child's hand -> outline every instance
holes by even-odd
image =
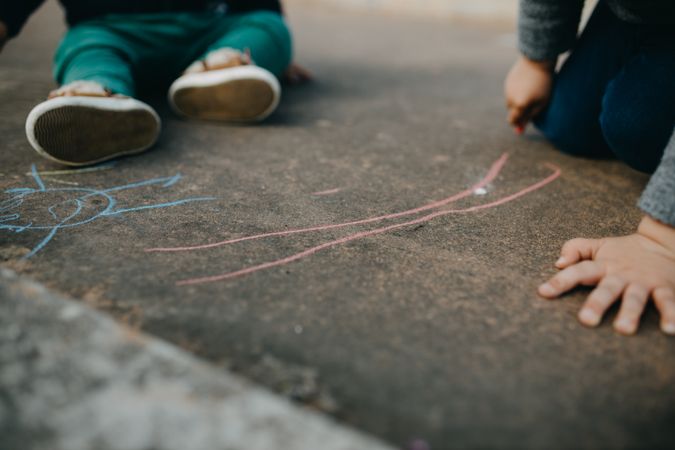
[[[284,74],[284,80],[291,84],[299,84],[304,82],[313,81],[313,76],[311,72],[305,68],[294,62],[293,61]]]
[[[630,335],[637,331],[640,318],[651,296],[661,314],[661,330],[670,335],[675,335],[675,228],[645,216],[635,234],[623,237],[594,240],[588,239],[575,239],[567,242],[562,249],[561,256],[556,265],[561,271],[547,282],[539,287],[539,294],[551,300],[579,285],[596,285],[578,314],[579,319],[585,326],[594,327],[599,324],[604,314],[614,302],[623,296],[622,305],[613,327],[620,333]]]
[[[543,62],[537,62],[521,56],[510,71],[506,79],[504,88],[508,112],[508,122],[520,133],[532,119],[536,116],[545,108],[549,101],[552,89],[555,61]]]
[[[0,50],[1,52],[7,40],[8,36],[8,30],[5,24],[1,21],[0,22]]]

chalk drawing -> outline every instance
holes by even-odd
[[[479,183],[468,189],[445,199],[412,209],[396,213],[379,216],[365,219],[334,224],[321,225],[313,227],[273,232],[238,238],[207,244],[186,247],[166,248],[155,248],[145,250],[148,252],[176,252],[206,249],[218,247],[246,241],[279,236],[285,236],[295,234],[334,229],[394,219],[438,208],[472,195],[475,190],[486,186],[495,179],[502,169],[508,159],[508,155],[504,154],[494,163],[486,176]]]
[[[514,193],[502,197],[487,203],[461,209],[444,209],[424,215],[415,219],[371,230],[351,234],[345,237],[327,242],[287,257],[235,271],[212,276],[200,277],[178,281],[177,285],[190,285],[208,283],[232,279],[275,267],[291,263],[310,256],[320,251],[353,241],[428,222],[438,217],[454,214],[468,213],[495,207],[508,203],[540,189],[555,181],[561,174],[560,168],[551,164],[546,164],[551,173],[546,177]],[[287,236],[295,234],[321,231],[391,220],[445,207],[462,199],[475,195],[476,191],[480,192],[496,179],[507,162],[508,154],[503,154],[499,159],[495,161],[483,179],[473,186],[447,198],[405,211],[358,220],[334,224],[327,224],[305,228],[266,233],[221,241],[213,243],[192,246],[169,248],[150,248],[146,252],[177,252],[209,249],[246,241],[261,239],[276,236]]]
[[[324,196],[338,193],[342,191],[342,188],[335,188],[333,189],[325,190],[312,193],[311,195],[316,196]]]
[[[106,217],[117,216],[137,211],[165,208],[193,202],[215,200],[213,197],[202,197],[188,198],[162,203],[129,207],[119,207],[114,193],[151,186],[168,188],[176,184],[181,178],[180,174],[168,177],[150,179],[104,189],[81,187],[48,187],[34,164],[30,173],[36,187],[25,187],[8,189],[4,191],[8,198],[0,202],[0,230],[18,233],[33,231],[47,232],[45,236],[23,259],[32,257],[46,246],[59,231],[78,227]],[[49,200],[56,201],[49,206],[36,209],[26,207],[31,201],[40,205],[44,203],[49,204]]]
[[[62,175],[74,175],[109,170],[115,167],[117,162],[112,161],[110,162],[101,164],[90,167],[77,168],[60,170],[48,171],[41,171],[40,174],[44,180],[45,176]],[[32,171],[27,173],[24,175],[30,176],[32,175]]]

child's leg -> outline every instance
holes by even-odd
[[[601,1],[569,58],[565,63],[556,78],[551,100],[546,110],[535,120],[535,124],[552,143],[562,151],[570,154],[597,157],[606,157],[612,155],[601,130],[599,118],[601,113],[603,97],[610,81],[620,70],[634,48],[632,42],[632,27],[622,22],[614,16],[605,3]]]
[[[214,31],[207,39],[206,53],[223,48],[232,48],[243,52],[250,51],[251,56],[256,65],[263,68],[280,77],[290,64],[292,57],[292,40],[290,31],[282,16],[276,13],[267,11],[259,11],[250,13],[240,14],[232,16],[224,16]]]
[[[117,33],[108,28],[102,23],[97,21],[89,24],[85,23],[75,27],[68,32],[56,52],[54,63],[54,75],[57,82],[62,85],[81,80],[96,82],[115,93],[130,96],[135,96],[135,86],[132,65],[134,57],[133,47]]]
[[[255,122],[263,120],[275,110],[280,101],[281,91],[278,79],[291,62],[291,35],[283,19],[279,14],[263,11],[251,13],[217,17],[204,25],[205,33],[193,47],[189,57],[198,61],[189,66],[185,74],[172,84],[169,94],[171,104],[175,111],[185,116],[200,119],[239,122]]]
[[[158,115],[149,105],[132,98],[134,91],[133,65],[135,61],[134,47],[128,36],[115,30],[115,21],[101,19],[76,26],[67,33],[56,54],[54,72],[57,82],[67,85],[54,92],[50,99],[36,106],[26,119],[26,132],[30,143],[39,154],[60,163],[70,165],[87,165],[124,155],[139,153],[149,148],[155,143],[160,131],[160,121]],[[122,94],[126,97],[113,94]]]
[[[604,136],[611,149],[617,157],[635,169],[650,173],[654,171],[661,161],[665,149],[673,133],[675,121],[675,32],[664,33],[661,48],[652,47],[639,53],[619,74],[608,86],[603,103],[603,110],[600,121]]]

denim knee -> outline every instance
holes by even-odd
[[[629,107],[622,110],[608,109],[601,114],[600,121],[602,131],[605,139],[614,155],[634,169],[647,173],[653,173],[659,165],[663,155],[667,141],[659,138],[658,134],[654,128],[650,115],[643,112],[631,110]]]
[[[599,157],[606,157],[612,155],[602,137],[597,119],[578,116],[572,113],[562,114],[550,109],[534,121],[535,125],[550,142],[561,152],[574,156]]]

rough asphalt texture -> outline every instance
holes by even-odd
[[[433,21],[292,9],[298,60],[316,72],[316,84],[288,89],[279,112],[262,127],[243,127],[187,122],[170,115],[161,96],[153,100],[163,114],[165,131],[156,150],[97,172],[43,176],[48,187],[107,188],[182,172],[183,178],[169,187],[157,186],[114,192],[122,208],[208,195],[216,200],[103,217],[82,226],[59,230],[41,252],[25,262],[19,259],[44,238],[46,231],[0,232],[0,250],[7,266],[217,364],[239,372],[398,446],[419,437],[436,449],[473,446],[537,448],[667,446],[675,440],[675,341],[659,333],[657,313],[650,309],[636,338],[623,338],[611,331],[611,318],[595,331],[582,328],[574,318],[586,290],[556,302],[544,302],[534,294],[537,284],[554,272],[552,265],[564,240],[578,236],[597,237],[632,232],[641,214],[634,206],[647,178],[613,161],[589,161],[563,156],[533,133],[518,139],[505,125],[500,84],[515,54],[511,30],[474,28]],[[33,162],[42,172],[61,169],[36,157],[22,134],[25,115],[51,89],[50,55],[62,28],[52,5],[35,17],[23,35],[0,55],[0,152],[0,188],[36,187],[28,173]],[[407,210],[460,192],[480,180],[503,152],[511,154],[506,167],[484,194],[462,200],[454,208],[483,204],[533,184],[551,173],[544,163],[557,164],[563,176],[537,192],[495,208],[444,217],[326,249],[300,261],[228,281],[192,286],[175,286],[178,280],[227,272],[278,259],[334,239],[406,220],[401,218],[373,224],[239,243],[232,246],[182,253],[145,253],[144,248],[201,244],[258,233],[341,222]],[[19,208],[26,221],[50,220],[46,208],[65,199],[63,192],[34,195]],[[314,192],[341,189],[325,196]]]
[[[306,412],[236,377],[210,367],[172,346],[119,325],[82,304],[55,296],[39,285],[22,279],[3,269],[0,273],[0,379],[3,400],[0,404],[0,449],[90,450],[133,450],[145,449],[180,450],[204,450],[227,449],[268,450],[279,449],[314,450],[319,448],[329,450],[385,450],[391,448],[334,424],[322,416]]]

